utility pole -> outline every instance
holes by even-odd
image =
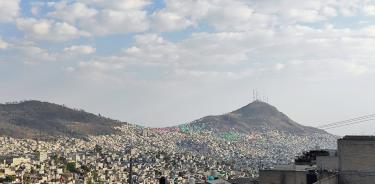
[[[129,173],[128,182],[129,184],[133,184],[133,177],[132,179],[133,173],[133,163],[132,152],[132,148],[130,148],[129,152],[130,156],[130,160]]]
[[[133,172],[133,168],[132,170],[133,164],[133,160],[134,159],[130,158],[130,162],[129,173],[128,182],[129,184],[133,184],[133,178],[132,180]]]

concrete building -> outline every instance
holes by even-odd
[[[343,138],[338,140],[338,146],[339,168],[339,184],[373,184],[375,181],[375,136],[346,136]]]
[[[337,175],[329,175],[331,176],[327,176],[321,179],[314,183],[315,184],[338,184],[338,179]]]
[[[14,166],[18,166],[22,164],[30,163],[30,159],[29,158],[19,157],[15,157],[17,158],[13,158],[12,163],[11,165]]]
[[[206,184],[232,184],[227,181],[220,179],[216,180],[206,181]]]
[[[316,177],[311,179],[311,175],[310,170],[314,170],[315,169],[310,166],[304,165],[290,165],[288,166],[279,166],[275,168],[263,170],[260,170],[259,176],[260,182],[260,184],[312,184],[316,181]]]
[[[314,150],[306,152],[302,155],[297,157],[295,161],[295,165],[289,166],[279,166],[275,168],[263,170],[260,171],[260,184],[371,184],[375,183],[375,136],[346,136],[338,140],[338,150]],[[314,169],[314,173],[310,172]]]
[[[337,171],[339,166],[338,167],[339,163],[338,156],[317,156],[316,159],[316,163],[318,170],[323,171]]]
[[[316,156],[316,160],[315,163],[317,167],[317,169],[321,172],[333,172],[338,171],[338,167],[339,162],[338,157],[337,150],[324,150],[329,154],[325,155],[320,155]]]
[[[47,160],[48,158],[48,156],[46,152],[39,152],[39,162],[43,162]]]

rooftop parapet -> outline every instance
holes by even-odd
[[[375,141],[375,136],[362,136],[350,135],[346,135],[348,136],[344,136],[342,139],[342,140],[346,140],[361,141]]]

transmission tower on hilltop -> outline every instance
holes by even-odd
[[[259,92],[257,89],[254,89],[253,92],[253,101],[257,101],[264,102],[268,103],[269,101],[269,100],[268,96],[263,95],[260,93]]]

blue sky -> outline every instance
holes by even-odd
[[[206,115],[227,113],[252,101],[252,90],[257,89],[265,96],[269,97],[271,103],[300,123],[313,126],[375,112],[375,88],[372,84],[375,78],[374,56],[375,48],[375,2],[371,0],[318,0],[310,1],[288,0],[156,0],[66,0],[56,1],[34,0],[0,0],[0,85],[0,102],[34,99],[64,104],[125,121],[156,127],[186,123]],[[330,131],[339,134],[373,134],[373,121],[359,126],[342,128]]]

